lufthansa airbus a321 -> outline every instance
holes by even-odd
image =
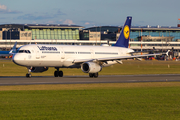
[[[81,70],[85,73],[89,73],[89,77],[98,77],[98,72],[100,72],[101,71],[103,67],[109,66],[117,63],[121,63],[121,59],[138,58],[147,56],[160,55],[158,54],[154,54],[138,55],[134,56],[131,54],[135,51],[133,50],[128,48],[129,44],[129,40],[131,25],[132,17],[127,17],[127,18],[124,25],[122,29],[119,37],[115,45],[113,46],[90,46],[68,45],[53,45],[39,44],[35,44],[25,45],[19,48],[18,52],[14,55],[12,59],[14,63],[18,65],[27,67],[28,68],[28,72],[25,77],[31,77],[31,72],[43,72],[48,70],[48,67],[53,67],[57,70],[53,73],[55,77],[63,77],[63,71],[60,71],[59,68],[81,68]]]

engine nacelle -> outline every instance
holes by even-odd
[[[35,73],[47,71],[48,69],[48,67],[32,67],[31,70],[31,72],[35,72]]]
[[[101,71],[102,69],[102,68],[99,64],[92,62],[86,62],[81,65],[81,70],[85,73],[96,73]]]

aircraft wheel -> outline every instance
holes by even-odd
[[[59,77],[63,77],[63,71],[59,71],[58,74]]]
[[[31,74],[27,73],[26,76],[27,78],[31,78]]]
[[[55,71],[54,73],[54,77],[58,77],[58,71]]]
[[[94,78],[96,78],[98,77],[98,73],[94,73],[93,77],[94,75]]]
[[[95,75],[93,73],[89,73],[89,77],[93,78],[92,77]]]

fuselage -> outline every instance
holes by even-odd
[[[38,44],[35,44],[31,45],[26,45],[19,48],[18,53],[16,53],[13,57],[14,64],[15,63],[19,65],[24,66],[30,67],[28,66],[39,67],[66,67],[77,68],[81,66],[78,64],[74,64],[73,62],[74,60],[85,59],[94,59],[110,57],[126,56],[130,56],[129,52],[133,52],[133,50],[131,49],[120,47],[100,46],[86,46],[66,45],[54,45]],[[109,61],[108,63],[109,65],[114,64],[117,62],[115,61]]]

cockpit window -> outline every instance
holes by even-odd
[[[32,53],[28,50],[19,50],[18,53]]]

